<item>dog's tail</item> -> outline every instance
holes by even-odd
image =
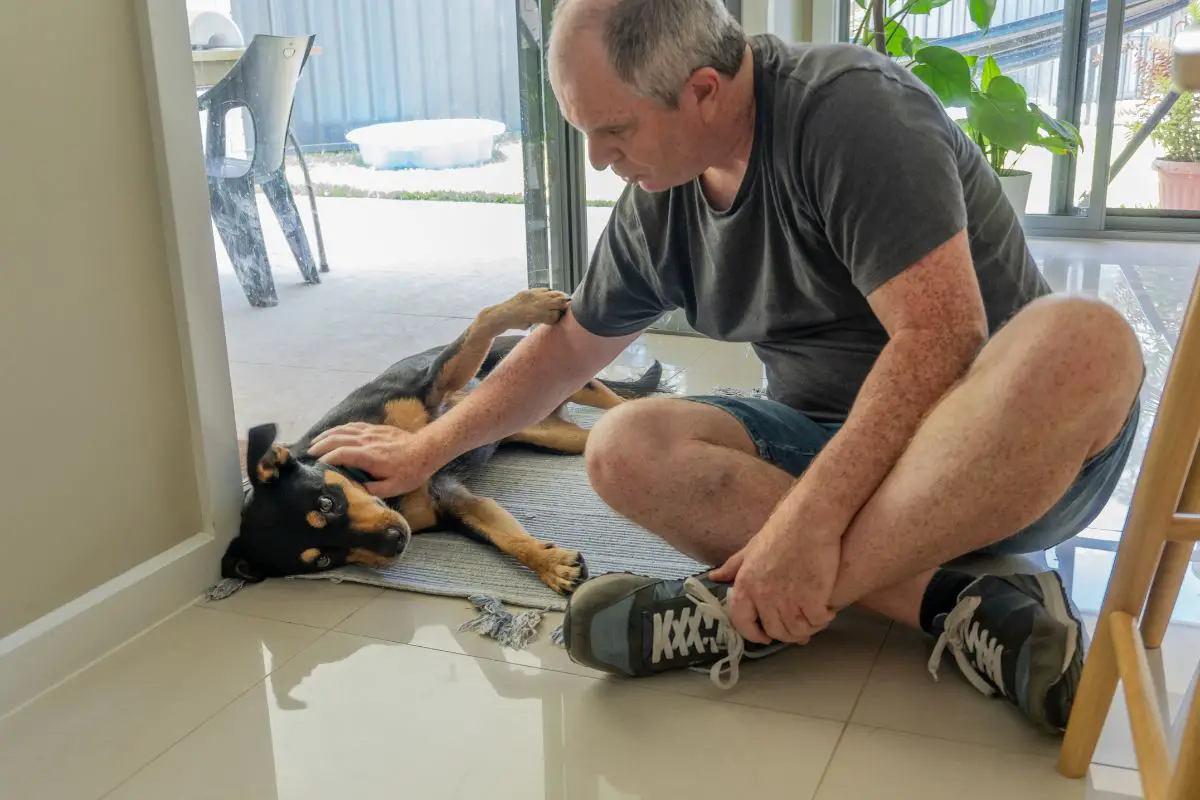
[[[631,399],[642,397],[661,392],[671,392],[673,388],[670,381],[663,381],[663,369],[661,363],[656,360],[642,375],[632,381],[624,381],[605,379],[599,379],[601,383],[622,398]]]

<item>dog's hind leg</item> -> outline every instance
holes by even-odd
[[[484,309],[458,338],[441,353],[430,368],[430,386],[425,398],[426,406],[434,410],[450,395],[462,388],[477,374],[496,337],[508,330],[529,328],[536,324],[553,324],[562,318],[569,304],[569,297],[562,293],[544,289],[533,289],[520,292],[505,302]]]
[[[610,409],[627,401],[597,379],[592,379],[584,387],[569,397],[568,402],[604,410]]]
[[[526,428],[504,439],[503,442],[529,445],[537,448],[563,454],[577,455],[583,453],[588,436],[588,431],[565,419],[553,415],[532,426]]]
[[[454,520],[471,534],[485,540],[538,574],[542,581],[553,590],[562,594],[570,594],[587,576],[586,564],[580,553],[558,547],[551,543],[539,540],[530,535],[513,516],[492,499],[476,496],[459,485],[447,491],[440,499],[439,509],[444,515]]]

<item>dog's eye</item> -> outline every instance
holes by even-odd
[[[328,513],[332,511],[334,506],[333,500],[327,496],[321,496],[318,501],[318,508],[323,513]]]

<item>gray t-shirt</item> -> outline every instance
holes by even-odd
[[[670,310],[681,308],[693,329],[715,340],[751,342],[765,366],[769,396],[821,420],[843,421],[888,336],[864,297],[967,227],[978,280],[992,332],[1033,299],[1050,291],[1029,251],[1021,228],[996,176],[977,147],[946,114],[934,95],[902,67],[866,48],[853,45],[789,45],[772,36],[751,37],[757,107],[754,141],[747,173],[730,209],[714,212],[696,181],[663,192],[649,193],[632,184],[622,193],[571,305],[585,329],[605,337],[641,331]]]

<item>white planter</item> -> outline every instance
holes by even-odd
[[[1024,171],[1014,171],[1009,174],[999,176],[1004,193],[1017,215],[1019,223],[1024,227],[1025,217],[1025,212],[1031,187],[1032,173]]]

